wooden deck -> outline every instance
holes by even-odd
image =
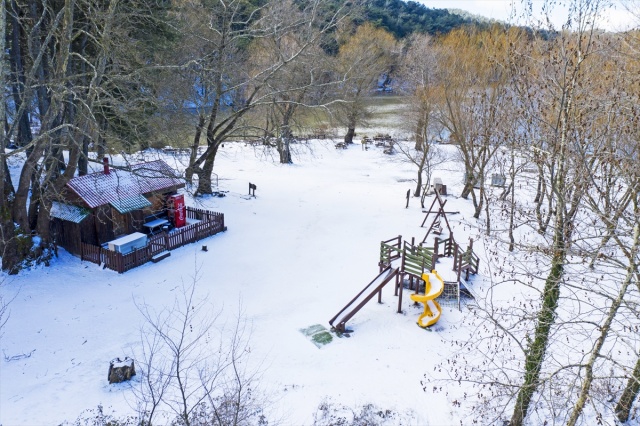
[[[200,240],[226,230],[223,214],[195,208],[187,207],[187,218],[200,221],[169,232],[164,231],[149,237],[146,246],[126,254],[115,252],[92,244],[81,243],[81,259],[100,265],[112,270],[122,273],[151,261],[154,257],[163,252],[173,250],[177,248]]]

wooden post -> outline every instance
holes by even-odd
[[[410,194],[411,190],[409,190],[411,189],[407,190],[406,199],[406,207],[404,208],[408,208],[409,206]]]
[[[394,296],[398,296],[398,275],[400,275],[400,273],[399,273],[397,274],[396,275],[396,281],[395,285]]]
[[[431,262],[430,271],[435,269],[436,264],[439,256],[438,252],[439,250],[439,238],[435,236],[433,250],[431,258]]]
[[[453,268],[454,271],[457,270],[458,254],[458,247],[457,243],[454,243],[454,247],[453,256],[454,257]]]
[[[402,297],[403,291],[402,274],[399,272],[396,276],[396,286],[397,290],[398,288],[400,289],[399,293],[398,304],[398,308],[397,313],[402,313],[402,308],[401,310],[402,304]]]

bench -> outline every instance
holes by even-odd
[[[156,263],[157,263],[166,258],[170,256],[171,256],[171,252],[167,251],[165,251],[160,253],[159,253],[151,258],[151,262]]]
[[[171,223],[166,213],[162,212],[162,213],[153,214],[145,217],[144,222],[142,226],[148,230],[149,235],[153,235],[161,231],[165,227],[171,227]]]

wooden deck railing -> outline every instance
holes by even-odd
[[[169,232],[162,232],[149,237],[146,246],[126,254],[123,254],[90,244],[81,243],[81,260],[103,265],[107,268],[122,273],[148,262],[156,255],[165,251],[169,251],[190,243],[198,241],[226,230],[224,223],[224,215],[220,213],[187,207],[187,218],[201,221]]]
[[[478,274],[480,259],[473,251],[473,240],[471,240],[467,249],[463,251],[461,247],[456,243],[454,247],[454,261],[453,270],[458,273],[458,281],[460,281],[461,274],[465,272],[465,279],[469,280],[469,274]]]
[[[381,242],[380,251],[380,259],[379,263],[380,273],[385,267],[390,265],[392,261],[401,258],[402,253],[401,242],[401,236],[400,236]]]

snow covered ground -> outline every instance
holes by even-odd
[[[299,146],[294,165],[282,165],[259,149],[239,143],[226,143],[215,160],[220,190],[228,191],[227,197],[191,200],[187,203],[223,213],[229,231],[173,251],[170,257],[156,264],[150,263],[120,275],[64,253],[49,267],[39,267],[5,279],[2,290],[12,300],[11,314],[1,342],[0,377],[0,425],[43,425],[75,420],[83,410],[101,406],[118,416],[133,414],[134,396],[130,385],[109,385],[106,378],[110,359],[134,355],[139,349],[142,317],[135,303],[160,309],[171,305],[182,284],[189,284],[198,270],[196,295],[221,311],[219,323],[232,319],[240,307],[251,329],[249,361],[262,372],[261,388],[273,403],[267,413],[285,425],[312,424],[322,402],[357,409],[367,404],[399,413],[396,424],[459,424],[461,413],[441,394],[425,394],[421,379],[455,349],[449,342],[467,337],[469,332],[461,323],[467,312],[446,307],[434,331],[427,331],[415,325],[423,306],[414,306],[405,292],[402,315],[396,313],[397,300],[390,285],[384,289],[382,305],[373,300],[347,324],[354,330],[350,338],[339,338],[319,349],[300,330],[316,324],[324,325],[378,273],[379,242],[400,235],[421,241],[427,229],[419,227],[424,217],[417,198],[405,210],[405,196],[416,173],[410,165],[376,147],[364,152],[358,144],[339,151],[328,141]],[[472,233],[469,224],[471,203],[450,195],[446,210],[460,210],[462,214],[449,216],[457,240],[464,243]],[[434,173],[447,183],[450,193],[456,194],[463,174],[453,167]],[[257,185],[256,198],[247,197],[249,181]]]

